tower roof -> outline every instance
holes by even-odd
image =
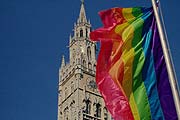
[[[84,0],[81,0],[81,6],[78,20],[79,23],[83,22],[87,22],[85,10],[84,5]]]

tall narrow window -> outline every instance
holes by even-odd
[[[87,48],[87,52],[88,60],[92,59],[91,58],[91,50],[89,45]]]
[[[94,51],[95,56],[97,51],[97,46],[95,44]]]
[[[91,110],[91,103],[89,99],[88,101],[87,104],[88,102],[87,107],[87,113],[90,114]]]
[[[99,104],[97,104],[97,117],[101,117],[101,105]]]
[[[83,30],[81,28],[80,33],[80,37],[83,37]]]
[[[103,111],[104,111],[104,120],[108,120],[108,112],[106,106]]]
[[[101,106],[98,102],[95,106],[95,117],[101,117]]]
[[[88,37],[88,30],[86,28],[86,37]]]
[[[87,114],[90,114],[91,112],[91,101],[88,99],[84,101],[85,103],[85,108],[84,112]]]

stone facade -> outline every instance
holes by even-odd
[[[70,57],[69,63],[66,63],[63,55],[62,60],[61,66],[59,72],[59,81],[58,102],[58,120],[111,120],[111,117],[105,106],[104,102],[102,98],[97,89],[96,82],[95,84],[96,62],[96,43],[91,41],[90,42],[89,34],[91,30],[91,26],[90,21],[87,21],[84,7],[84,3],[82,0],[81,7],[79,17],[76,24],[74,26],[74,34],[72,37],[70,34],[69,43],[69,59]]]

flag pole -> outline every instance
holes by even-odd
[[[158,12],[157,6],[155,0],[151,0],[153,6],[155,18],[156,18],[157,24],[158,29],[161,43],[164,56],[164,57],[166,64],[168,74],[169,78],[169,80],[173,96],[176,110],[178,118],[180,120],[180,102],[178,90],[177,85],[177,81],[175,76],[175,72],[173,68],[173,65],[171,59],[170,54],[168,50],[167,41],[164,34],[162,27],[160,18]]]

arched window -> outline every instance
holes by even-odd
[[[86,37],[88,37],[88,30],[86,28]]]
[[[96,105],[95,103],[95,117],[101,117],[101,106],[98,102]]]
[[[101,105],[99,104],[97,104],[97,111],[98,109],[97,113],[97,117],[101,117]]]
[[[86,113],[89,114],[90,114],[91,110],[91,103],[89,99],[86,101]]]
[[[97,48],[96,43],[94,49],[94,53],[96,56]]]
[[[108,120],[108,112],[106,107],[105,106],[103,110],[104,114],[104,120]]]
[[[92,59],[91,58],[91,50],[89,45],[87,48],[87,52],[88,60]]]
[[[90,114],[91,112],[91,102],[88,98],[87,100],[84,100],[85,104],[85,108],[84,111],[86,114]]]
[[[80,37],[83,37],[83,30],[81,28],[80,33]]]

